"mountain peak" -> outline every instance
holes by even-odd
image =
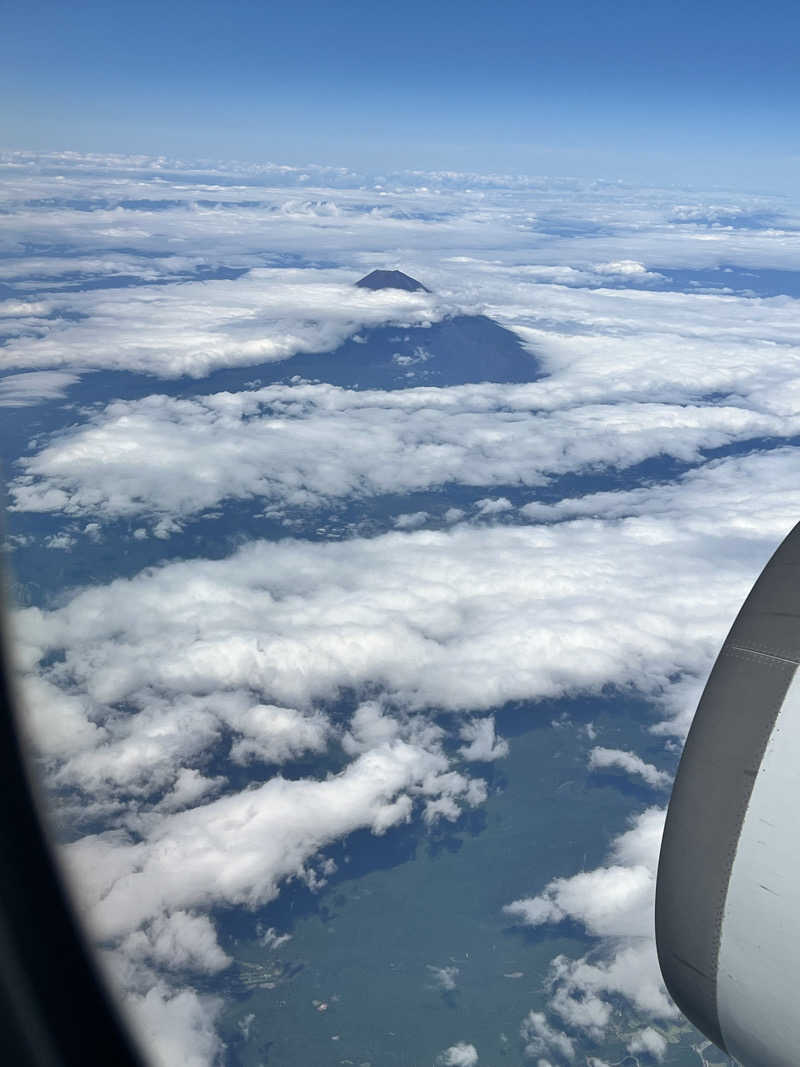
[[[392,288],[408,291],[418,291],[431,292],[423,284],[398,270],[374,270],[355,283],[358,287],[379,290]]]

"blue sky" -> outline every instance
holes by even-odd
[[[369,168],[406,167],[505,170],[789,190],[798,175],[797,112],[800,78],[795,60],[800,16],[795,4],[596,2],[536,3],[513,0],[496,8],[474,2],[325,4],[172,2],[62,4],[46,0],[7,8],[0,52],[0,90],[9,102],[0,125],[1,142],[10,147],[145,152],[300,163],[315,161]]]

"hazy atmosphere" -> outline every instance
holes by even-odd
[[[652,927],[655,873],[668,793],[698,695],[737,609],[773,549],[800,516],[800,202],[797,197],[795,10],[769,4],[755,17],[719,6],[569,6],[322,8],[55,6],[11,10],[0,66],[8,100],[0,156],[0,440],[6,499],[5,534],[26,727],[50,801],[54,835],[102,963],[155,1067],[283,1067],[290,1064],[429,1067],[704,1065],[728,1062],[676,1011],[660,979]]]

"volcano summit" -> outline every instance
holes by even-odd
[[[374,270],[354,284],[359,287],[375,290],[390,289],[398,289],[412,292],[416,291],[431,292],[428,288],[418,281],[398,270]]]

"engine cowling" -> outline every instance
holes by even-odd
[[[782,543],[761,574],[738,615],[714,665],[689,732],[670,800],[660,857],[656,897],[656,937],[660,964],[667,988],[685,1015],[719,1047],[747,1067],[795,1067],[800,1061],[800,1009],[796,994],[800,962],[800,676],[800,523]]]

